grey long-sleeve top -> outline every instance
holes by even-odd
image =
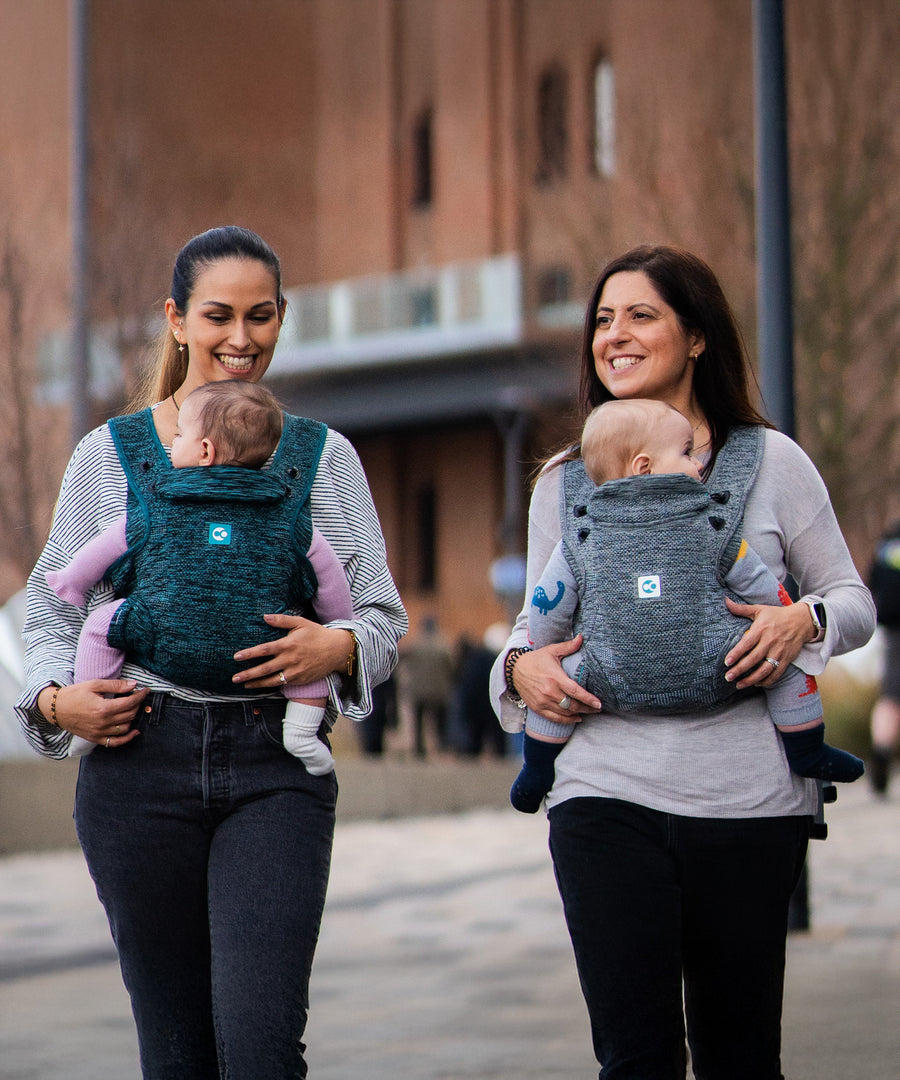
[[[84,544],[126,510],[127,483],[107,425],[88,433],[75,450],[64,476],[48,542],[28,581],[26,622],[24,626],[26,687],[15,705],[26,737],[37,752],[52,757],[64,757],[71,737],[45,721],[35,703],[42,688],[53,682],[64,685],[72,683],[76,643],[86,613],[58,599],[46,582],[46,571],[63,567]],[[354,630],[358,644],[358,667],[354,690],[336,675],[331,675],[327,717],[331,723],[339,712],[355,720],[366,716],[371,708],[371,688],[387,678],[396,662],[398,642],[407,629],[407,617],[386,562],[384,540],[364,472],[353,446],[340,434],[329,429],[311,492],[311,517],[343,564],[353,600],[354,620],[338,620],[327,625]],[[136,679],[140,685],[174,693],[189,700],[206,700],[210,696],[172,685],[133,664],[125,664],[121,677]],[[108,582],[101,582],[88,598],[88,607],[114,599]],[[215,633],[215,627],[198,627],[198,632]],[[241,697],[238,685],[234,697]]]
[[[749,692],[717,712],[677,716],[619,716],[607,711],[583,719],[556,761],[556,781],[547,799],[548,808],[574,796],[614,797],[665,812],[689,816],[736,818],[815,813],[817,798],[815,782],[791,774],[762,693]],[[830,657],[863,646],[875,629],[874,603],[853,563],[834,514],[826,487],[813,464],[797,444],[778,432],[766,431],[763,461],[745,508],[743,535],[781,582],[791,573],[804,600],[825,601],[829,625],[823,642],[804,646],[794,663],[807,674],[820,675]],[[562,470],[550,466],[536,484],[530,507],[526,596],[528,600],[560,536],[559,489]],[[502,662],[509,648],[527,644],[527,602],[492,673],[491,696],[502,725],[508,732],[522,729],[523,713],[506,693]]]

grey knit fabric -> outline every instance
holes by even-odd
[[[125,651],[128,658],[174,683],[220,694],[235,690],[231,678],[242,666],[232,659],[236,650],[281,636],[283,632],[264,623],[263,614],[302,609],[317,588],[316,576],[306,556],[313,533],[308,499],[326,432],[324,424],[286,416],[283,435],[269,468],[263,471],[225,466],[173,469],[156,436],[150,409],[142,413],[110,420],[114,441],[128,479],[127,530],[128,549],[108,573],[118,596],[128,597],[115,614],[108,636],[109,644]]]
[[[584,635],[584,660],[576,678],[610,708],[622,713],[680,713],[716,708],[736,695],[735,687],[725,680],[724,656],[749,625],[725,608],[723,582],[737,555],[744,506],[762,457],[762,428],[736,428],[719,454],[707,487],[686,476],[644,476],[612,481],[595,488],[585,474],[582,460],[568,462],[562,487],[564,550],[581,597],[591,597],[575,613],[574,631]]]

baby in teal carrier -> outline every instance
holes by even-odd
[[[755,604],[790,604],[786,590],[740,535],[745,500],[757,472],[762,450],[762,428],[735,428],[717,457],[708,488],[701,483],[690,422],[670,405],[650,400],[615,400],[595,408],[583,429],[582,460],[567,462],[561,490],[563,535],[534,591],[529,617],[529,643],[537,648],[583,634],[583,648],[563,660],[565,670],[617,714],[678,714],[713,709],[741,692],[726,679],[725,657],[747,628],[747,621],[729,612],[724,596]],[[830,781],[853,781],[864,772],[860,759],[825,744],[821,702],[815,679],[791,664],[776,683],[765,690],[770,714],[782,737],[788,764],[799,775]],[[514,807],[533,814],[553,784],[555,760],[575,726],[557,723],[529,710],[526,719],[523,768],[510,791]]]
[[[284,415],[271,392],[256,384],[232,380],[205,384],[184,398],[169,460],[157,436],[151,410],[110,420],[113,438],[129,484],[127,511],[82,548],[64,570],[47,573],[48,583],[66,601],[84,607],[89,589],[108,577],[119,599],[91,609],[79,637],[74,681],[116,678],[126,657],[172,683],[219,696],[235,692],[232,676],[240,669],[232,654],[247,645],[281,635],[261,618],[265,613],[313,611],[322,623],[353,617],[352,599],[344,570],[334,551],[312,523],[308,501],[326,432],[324,424]],[[331,771],[334,762],[326,745],[317,737],[329,688],[324,679],[307,686],[285,685],[284,745],[316,776]],[[90,752],[96,744],[75,737],[69,752],[75,757]]]

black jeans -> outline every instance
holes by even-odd
[[[807,850],[809,818],[703,819],[666,814],[615,799],[575,797],[550,810],[550,847],[591,1025],[601,1080],[685,1080],[685,1016],[693,1070],[697,1080],[780,1080],[781,1019],[788,905]]]
[[[308,981],[327,888],[337,792],[335,774],[315,778],[282,746],[283,701],[196,706],[157,693],[136,722],[142,734],[121,749],[99,748],[81,760],[75,815],[79,839],[110,922],[138,1030],[143,1074],[147,1080],[294,1080],[307,1076],[302,1038],[308,1009]]]

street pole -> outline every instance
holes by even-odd
[[[88,62],[89,0],[70,0],[71,156],[70,193],[71,247],[71,342],[70,375],[71,435],[73,446],[90,428],[90,338],[88,289],[89,273],[88,140]]]
[[[793,438],[795,434],[792,271],[790,229],[790,200],[783,0],[754,0],[754,71],[756,114],[756,227],[757,249],[757,318],[760,378],[764,410],[779,430]],[[808,864],[804,864],[789,910],[789,929],[808,930],[810,922]],[[819,807],[813,823],[814,836],[827,836],[822,802],[834,796],[834,786],[825,789],[819,780]],[[789,590],[796,600],[797,589],[789,578]]]
[[[754,71],[756,114],[756,230],[757,252],[757,318],[760,378],[764,408],[769,418],[782,432],[793,437],[795,432],[791,245],[790,240],[790,206],[783,0],[754,0]]]

